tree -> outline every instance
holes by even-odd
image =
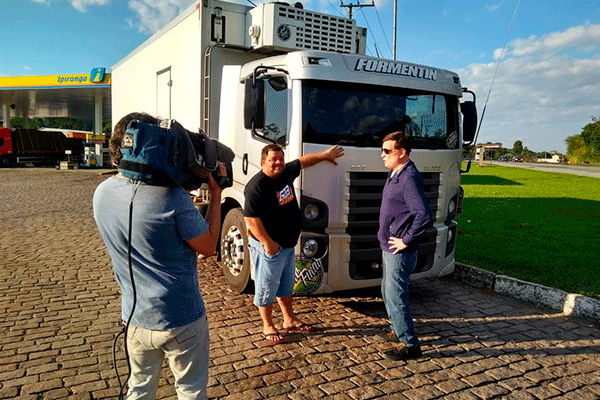
[[[583,129],[581,134],[583,141],[589,148],[592,155],[600,155],[600,118],[592,116],[592,123],[586,125]]]
[[[566,145],[567,143],[567,154],[571,155],[571,154],[575,153],[578,149],[585,146],[582,135],[573,135],[575,136],[570,136],[565,139]]]
[[[526,147],[525,146],[522,150],[520,155],[521,155],[524,161],[529,162],[534,162],[536,158],[534,152],[529,149]]]
[[[510,150],[505,148],[501,146],[501,147],[497,149],[496,155],[496,159],[498,159],[501,157],[510,153]]]
[[[105,121],[103,125],[102,133],[106,134],[106,135],[110,136],[110,135],[112,131],[112,125],[111,121]]]
[[[518,140],[514,143],[512,152],[517,155],[521,155],[523,151],[523,145],[522,141]]]
[[[11,127],[16,128],[24,128],[27,122],[27,126],[31,129],[38,129],[42,127],[49,128],[69,129],[87,131],[93,131],[93,121],[90,119],[80,119],[69,117],[40,117],[28,118],[27,121],[22,117],[12,117],[10,120]],[[105,133],[111,133],[111,121],[104,121],[102,131]]]

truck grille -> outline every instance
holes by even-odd
[[[381,278],[382,270],[373,266],[381,265],[381,251],[377,235],[381,202],[381,195],[387,176],[387,172],[349,172],[350,185],[347,189],[348,209],[348,223],[346,231],[350,236],[350,260],[349,265],[350,275],[354,280]],[[427,271],[433,266],[434,256],[436,248],[436,239],[437,229],[431,227],[422,235],[417,264],[415,272]],[[439,194],[440,178],[440,173],[422,173],[424,180],[424,188],[432,213],[436,214]]]

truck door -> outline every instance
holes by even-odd
[[[264,113],[264,124],[253,131],[248,129],[245,152],[248,154],[252,171],[249,172],[250,177],[260,169],[260,157],[262,148],[269,143],[275,143],[281,146],[285,151],[289,141],[289,109],[288,105],[289,101],[290,91],[287,86],[287,80],[285,76],[271,76],[264,79],[264,110],[258,110],[256,111]],[[286,153],[286,159],[291,156]]]

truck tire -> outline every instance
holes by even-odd
[[[242,208],[234,208],[229,211],[225,217],[221,231],[221,262],[225,277],[231,289],[236,292],[241,293],[249,293],[253,292],[253,282],[250,278],[250,274],[251,262],[248,247],[247,229],[243,217]]]

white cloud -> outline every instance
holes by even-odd
[[[556,32],[545,35],[540,38],[536,36],[532,36],[526,39],[519,39],[514,41],[514,48],[512,52],[514,56],[525,56],[531,54],[551,54],[562,50],[569,49],[588,53],[596,50],[600,48],[600,25],[587,24],[570,28],[562,32]]]
[[[129,8],[136,14],[135,20],[128,20],[130,26],[135,27],[140,33],[151,34],[155,33],[172,20],[182,11],[191,5],[196,0],[131,0],[128,4]]]
[[[495,12],[495,11],[499,10],[502,4],[503,3],[498,3],[493,5],[488,5],[487,4],[486,9],[491,12]]]
[[[590,115],[600,115],[600,25],[585,24],[538,37],[514,40],[508,47],[498,71],[482,125],[479,142],[500,141],[510,148],[515,140],[520,140],[531,149],[536,151],[549,150],[566,151],[564,141],[567,136],[579,134],[584,126],[591,122]],[[481,115],[497,65],[497,61],[483,64],[473,64],[466,70],[460,72],[464,84],[478,94],[477,107]],[[501,50],[496,50],[493,57],[497,60]]]
[[[69,0],[72,6],[76,9],[81,12],[86,12],[88,6],[102,6],[107,4],[112,0]]]
[[[86,12],[89,5],[90,6],[102,6],[107,4],[112,0],[68,0],[71,5],[77,10],[81,12]],[[58,0],[29,0],[31,1],[40,4],[50,5],[53,1],[54,2]]]
[[[130,0],[128,3],[129,8],[134,12],[135,17],[127,21],[130,27],[137,30],[141,33],[148,34],[154,34],[197,0]],[[347,9],[338,7],[338,2],[330,0],[310,0],[301,2],[305,9],[346,17],[347,15]],[[375,4],[379,10],[392,0],[375,0]],[[228,0],[233,2],[246,5],[251,5],[247,0]],[[257,5],[270,1],[268,0],[252,0],[252,3]],[[351,1],[344,1],[344,4],[349,4]],[[87,0],[90,1],[106,1],[104,0]],[[355,17],[358,10],[354,9]],[[85,1],[83,0],[70,0],[73,1]],[[294,4],[295,0],[288,3]]]
[[[494,50],[493,55],[494,60],[498,60],[502,57],[503,58],[504,56],[503,49],[499,48]]]

